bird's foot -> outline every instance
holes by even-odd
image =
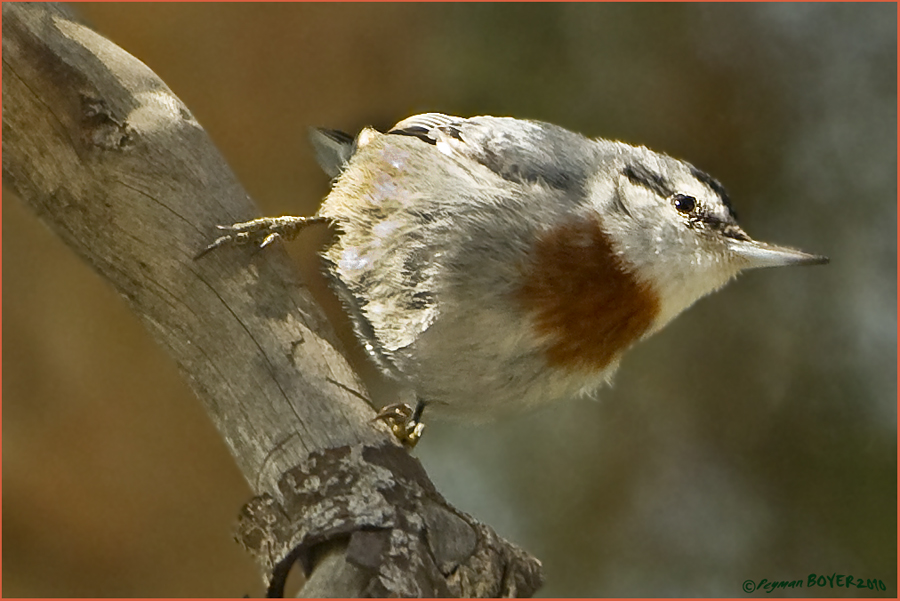
[[[403,445],[409,448],[413,448],[421,438],[425,425],[421,420],[424,404],[420,400],[414,411],[408,404],[400,403],[384,406],[373,419],[383,421],[388,425],[395,436]]]
[[[280,216],[282,217],[266,217],[224,226],[218,224],[217,228],[228,232],[215,240],[194,257],[199,258],[213,250],[225,245],[241,245],[250,244],[263,248],[267,246],[279,238],[286,240],[292,240],[300,230],[309,225],[328,223],[324,217]]]

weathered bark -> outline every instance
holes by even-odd
[[[177,362],[229,446],[241,470],[258,496],[243,509],[238,538],[257,557],[275,594],[294,559],[303,560],[315,595],[531,595],[540,583],[540,563],[446,503],[434,489],[421,467],[373,417],[364,387],[343,356],[335,335],[282,249],[221,248],[195,261],[195,256],[216,234],[215,225],[254,218],[259,213],[190,111],[148,67],[106,39],[73,20],[58,5],[3,4],[3,178],[46,224],[124,296],[155,338]]]

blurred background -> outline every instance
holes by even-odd
[[[75,6],[88,23],[156,70],[207,130],[264,214],[311,214],[329,188],[305,137],[311,124],[354,132],[368,123],[382,128],[419,111],[506,115],[550,121],[591,136],[621,139],[689,160],[726,184],[745,229],[755,237],[831,256],[830,266],[753,272],[700,303],[626,357],[613,387],[598,395],[478,427],[432,420],[416,452],[447,499],[543,559],[546,596],[741,596],[744,580],[805,580],[793,596],[897,596],[897,321],[897,13],[895,4],[595,4],[591,5],[295,4],[77,4]],[[256,596],[263,592],[256,568],[231,539],[235,517],[251,493],[197,399],[115,292],[75,257],[10,194],[3,204],[3,593],[8,596]],[[393,398],[363,357],[319,273],[315,251],[328,241],[327,232],[310,232],[288,247],[337,325],[378,402]],[[808,574],[846,574],[885,582],[886,591],[806,589]]]

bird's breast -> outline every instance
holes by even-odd
[[[544,348],[545,357],[549,365],[575,372],[596,372],[607,367],[651,328],[660,309],[660,299],[650,285],[637,279],[617,255],[599,220],[591,217],[582,217],[565,222],[540,234],[522,267],[523,283],[517,293],[517,299],[528,315]]]

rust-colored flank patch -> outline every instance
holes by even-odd
[[[524,270],[525,283],[519,291],[520,302],[532,315],[539,334],[547,339],[546,355],[549,364],[572,371],[599,371],[607,366],[650,328],[659,310],[659,297],[649,286],[639,281],[623,267],[597,219],[585,218],[550,230],[539,239]]]

